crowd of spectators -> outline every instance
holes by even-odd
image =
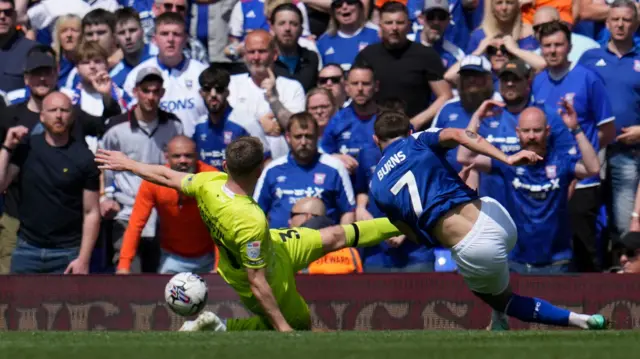
[[[191,173],[223,170],[226,146],[240,136],[255,136],[263,143],[265,166],[253,198],[267,214],[271,228],[302,226],[317,229],[382,216],[369,194],[369,183],[383,154],[373,139],[375,118],[383,111],[401,112],[410,118],[414,132],[451,126],[478,133],[509,156],[525,148],[545,158],[536,166],[509,167],[463,148],[448,151],[447,162],[470,187],[506,206],[518,229],[518,243],[509,256],[511,271],[523,274],[557,274],[573,272],[640,272],[640,40],[640,5],[632,0],[597,1],[579,0],[189,0],[0,0],[0,188],[3,192],[0,222],[0,273],[163,273],[216,271],[217,251],[194,200],[126,173],[99,171],[92,158],[98,149],[121,151],[135,160]],[[316,261],[303,273],[418,272],[456,270],[447,248],[427,248],[400,236],[365,250],[345,249]],[[562,121],[562,111],[576,111],[579,126],[571,128]],[[411,190],[401,182],[389,191]]]

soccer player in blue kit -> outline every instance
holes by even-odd
[[[376,203],[394,225],[409,238],[430,247],[441,245],[450,249],[459,271],[472,292],[495,310],[523,321],[562,326],[571,326],[586,329],[605,329],[609,323],[601,314],[589,315],[575,313],[555,306],[541,299],[521,296],[512,292],[509,283],[508,252],[513,248],[517,240],[517,229],[509,214],[498,202],[489,197],[480,197],[462,181],[446,159],[446,151],[459,145],[510,166],[530,165],[542,160],[535,152],[523,150],[509,157],[473,131],[453,128],[441,129],[435,128],[412,134],[407,116],[394,112],[386,112],[379,115],[374,126],[374,140],[383,151],[383,155],[375,170],[371,185],[371,193]],[[487,99],[474,115],[492,116],[501,104]]]

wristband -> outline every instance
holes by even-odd
[[[6,150],[9,154],[12,154],[13,153],[13,149],[10,148],[3,144],[1,147],[1,148]]]
[[[583,132],[580,126],[576,127],[575,129],[571,129],[570,131],[574,136],[578,134]]]

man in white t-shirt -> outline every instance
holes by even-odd
[[[198,80],[200,74],[208,66],[193,59],[189,59],[184,56],[183,51],[186,41],[185,21],[178,13],[166,12],[156,18],[156,25],[154,38],[159,50],[159,54],[141,63],[130,72],[125,81],[124,90],[131,94],[133,90],[138,71],[147,67],[155,67],[161,70],[164,82],[165,94],[162,98],[160,108],[164,111],[175,114],[182,122],[185,135],[191,137],[195,127],[200,117],[207,114],[207,108],[199,93],[200,87]]]
[[[305,94],[302,86],[298,81],[282,77],[275,77],[273,70],[273,65],[278,56],[275,43],[272,37],[266,30],[254,30],[245,37],[245,45],[244,60],[249,72],[232,76],[229,87],[230,95],[228,99],[231,106],[253,115],[257,121],[261,119],[263,127],[267,127],[264,122],[268,123],[270,118],[277,122],[273,124],[285,129],[290,116],[294,113],[305,111]],[[266,133],[274,136],[267,136],[273,159],[286,155],[289,150],[286,140],[281,134],[270,131]]]

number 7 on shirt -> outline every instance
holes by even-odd
[[[415,177],[412,171],[408,171],[400,178],[390,190],[393,195],[396,197],[403,187],[407,186],[412,206],[413,210],[418,218],[422,214],[423,210],[422,204]]]

